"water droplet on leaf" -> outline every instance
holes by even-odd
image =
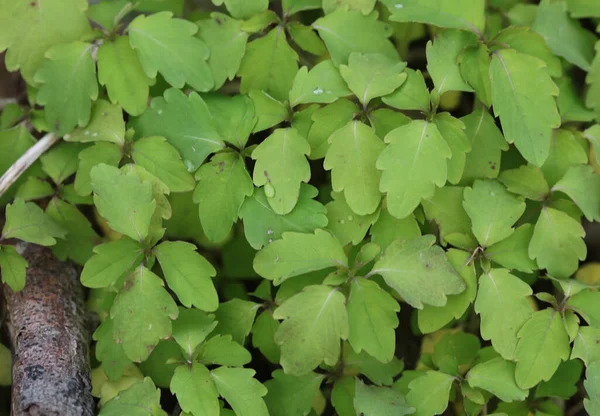
[[[267,183],[264,187],[265,194],[267,198],[273,198],[275,195],[275,190],[272,184],[271,183]]]

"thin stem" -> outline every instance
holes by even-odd
[[[49,133],[44,136],[33,146],[26,151],[4,174],[0,179],[0,197],[4,194],[33,163],[53,145],[61,138],[52,133]]]

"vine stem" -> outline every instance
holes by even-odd
[[[44,136],[23,154],[0,178],[0,197],[4,194],[33,163],[61,138],[52,133],[49,133]]]

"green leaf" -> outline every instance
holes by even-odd
[[[281,102],[274,98],[266,92],[254,90],[247,93],[254,103],[256,115],[258,119],[253,130],[254,133],[276,126],[288,118],[288,108]]]
[[[345,297],[338,289],[319,285],[307,287],[300,293],[288,299],[274,311],[274,318],[284,320],[275,334],[275,342],[281,346],[281,358],[280,362],[284,370],[288,374],[301,376],[310,372],[323,362],[327,365],[332,366],[338,362],[340,351],[340,339],[344,340],[348,338],[348,317],[345,306]]]
[[[447,177],[446,159],[450,158],[452,153],[435,124],[419,120],[415,120],[410,123],[394,130],[385,137],[388,146],[383,150],[376,163],[377,168],[383,171],[380,186],[381,191],[387,193],[387,200],[389,212],[397,218],[403,218],[407,216],[418,206],[422,199],[428,199],[432,197],[436,186],[440,187],[445,184]]]
[[[594,111],[587,108],[584,103],[584,98],[573,81],[570,77],[564,77],[555,81],[560,90],[557,102],[559,110],[563,123],[572,121],[577,122],[592,122],[596,115]]]
[[[588,17],[600,17],[600,5],[593,0],[567,0],[568,10],[571,16],[575,18]]]
[[[425,305],[423,309],[418,310],[418,325],[421,332],[426,333],[430,333],[442,328],[454,319],[459,319],[465,312],[469,306],[475,299],[477,292],[477,278],[474,265],[468,263],[469,257],[469,253],[455,249],[451,249],[447,252],[447,256],[450,263],[460,275],[466,284],[466,290],[459,294],[449,296],[446,305],[439,307],[429,305]]]
[[[594,59],[592,62],[585,80],[589,87],[585,101],[586,106],[595,110],[596,114],[600,116],[600,53],[597,52],[600,50],[600,41],[595,43],[595,54]]]
[[[149,172],[154,175],[159,179],[168,187],[171,192],[184,192],[193,189],[195,183],[193,178],[186,169],[177,150],[162,137],[155,136],[153,137],[147,137],[134,142],[131,151],[131,156],[135,163],[143,167]]]
[[[216,154],[209,163],[203,165],[196,174],[198,183],[194,192],[194,202],[199,203],[199,214],[203,229],[209,240],[216,242],[222,241],[229,233],[238,216],[241,207],[246,197],[251,196],[254,190],[251,178],[245,168],[244,161],[238,154],[230,152]]]
[[[546,269],[550,275],[559,278],[567,278],[576,271],[580,260],[584,260],[587,253],[586,245],[583,240],[585,232],[580,223],[564,212],[548,207],[543,207],[534,229],[533,235],[529,247],[529,257],[536,260],[539,268]]]
[[[153,250],[162,268],[169,287],[175,292],[183,305],[187,307],[194,306],[205,311],[215,311],[218,306],[218,297],[211,278],[216,275],[216,271],[206,259],[196,252],[196,248],[193,244],[179,241],[175,242],[163,242]]]
[[[100,416],[121,416],[125,414],[129,416],[166,416],[167,414],[160,408],[160,389],[156,388],[151,378],[147,377],[142,381],[135,384],[120,393],[111,400],[103,405],[100,412]]]
[[[106,318],[100,325],[93,334],[93,339],[97,341],[95,348],[95,356],[101,362],[102,368],[110,380],[118,381],[123,375],[126,368],[131,365],[131,360],[125,354],[121,345],[115,342],[112,335],[113,329],[113,322],[110,318]]]
[[[203,343],[199,350],[198,358],[205,364],[212,364],[230,366],[242,366],[249,363],[252,359],[251,353],[238,343],[233,341],[231,335],[226,335],[224,336],[218,335]]]
[[[332,193],[333,200],[326,205],[328,221],[327,229],[333,233],[342,246],[349,244],[358,245],[365,237],[370,226],[376,222],[379,214],[378,209],[372,214],[363,216],[357,215],[355,213],[346,202],[342,194]]]
[[[220,367],[211,371],[210,375],[219,393],[229,404],[237,416],[268,416],[269,414],[265,403],[262,397],[267,394],[267,389],[259,382],[254,377],[255,371],[250,369]]]
[[[373,53],[361,54],[352,52],[349,56],[348,61],[348,65],[340,65],[340,72],[350,89],[363,105],[366,108],[370,101],[375,98],[390,94],[394,91],[407,79],[407,75],[402,72],[406,66],[406,62],[399,62],[384,55],[377,53]]]
[[[244,149],[251,133],[257,122],[257,117],[255,113],[255,107],[252,100],[248,97],[244,95],[227,96],[216,94],[205,94],[203,97],[209,110],[213,117],[216,128],[224,140],[240,149]]]
[[[215,320],[215,316],[194,308],[186,308],[180,307],[178,317],[172,324],[172,337],[180,347],[181,351],[185,351],[187,361],[193,358],[197,346],[204,342],[206,338],[215,328],[217,324]]]
[[[350,95],[351,93],[339,72],[331,60],[324,60],[313,67],[309,72],[305,65],[296,73],[291,90],[289,94],[290,106],[294,107],[299,104],[314,103],[331,103],[342,97]]]
[[[313,401],[319,392],[319,388],[324,378],[324,375],[313,373],[309,373],[303,376],[294,376],[286,374],[281,370],[275,370],[272,374],[273,378],[264,383],[268,391],[265,400],[270,416],[306,415],[310,412]]]
[[[507,238],[486,248],[484,255],[488,259],[499,264],[504,267],[511,270],[516,270],[527,273],[531,273],[538,268],[536,262],[529,257],[528,253],[528,249],[533,233],[533,228],[531,224],[525,224],[516,228],[514,232]]]
[[[282,9],[284,13],[290,16],[297,13],[301,11],[309,10],[320,9],[322,5],[322,0],[282,0]]]
[[[508,150],[509,146],[496,125],[494,119],[483,106],[476,106],[475,110],[470,114],[460,119],[465,124],[465,133],[471,142],[471,151],[466,154],[466,159],[462,178],[463,182],[468,183],[474,179],[496,178],[499,174],[501,157],[502,151]]]
[[[600,315],[598,312],[597,304],[600,297],[600,292],[596,292],[591,290],[583,290],[567,300],[567,305],[585,319],[591,326],[600,328]]]
[[[427,69],[433,81],[437,93],[441,95],[447,91],[462,91],[473,92],[472,88],[466,82],[462,77],[458,63],[458,59],[463,50],[468,46],[475,44],[477,40],[476,36],[472,33],[460,30],[449,30],[439,33],[434,42],[429,41],[426,48],[427,62]]]
[[[318,228],[314,234],[306,234],[291,232],[284,233],[283,238],[272,243],[258,252],[254,260],[254,270],[266,279],[273,280],[275,285],[279,285],[289,278],[317,270],[338,266],[347,267],[347,257],[340,243],[334,236]]]
[[[564,176],[552,187],[552,191],[557,191],[562,192],[569,196],[581,210],[585,216],[589,221],[600,221],[600,175],[594,172],[594,167],[583,165],[571,166]]]
[[[13,203],[6,206],[6,220],[0,237],[0,241],[5,239],[16,238],[27,242],[46,246],[50,246],[56,244],[56,238],[65,238],[66,234],[64,229],[57,224],[51,217],[44,213],[39,206],[32,202],[26,202],[19,198],[16,198]]]
[[[112,143],[106,143],[100,142],[84,150],[79,153],[79,167],[75,178],[74,189],[79,195],[86,196],[92,193],[91,172],[92,168],[101,164],[117,167],[122,157],[122,149],[118,146]]]
[[[378,108],[368,113],[368,119],[377,136],[383,139],[389,132],[396,128],[410,123],[411,119],[402,113],[388,108]]]
[[[120,104],[126,112],[133,116],[141,115],[146,110],[149,92],[149,87],[153,82],[153,78],[147,76],[135,52],[130,45],[130,40],[128,36],[119,36],[112,42],[104,42],[99,48],[97,53],[98,71],[98,79],[101,85],[105,86],[111,102]]]
[[[393,416],[399,416],[413,414],[416,410],[407,404],[403,395],[394,389],[387,387],[367,386],[357,378],[355,390],[354,406],[358,414],[370,415]]]
[[[249,43],[237,74],[241,79],[240,92],[246,93],[252,90],[260,90],[281,101],[286,100],[291,89],[298,67],[298,54],[288,45],[285,35],[285,31],[280,27],[275,27],[268,34]]]
[[[446,141],[451,150],[452,155],[448,163],[448,182],[454,184],[458,184],[462,177],[466,159],[466,155],[471,149],[471,145],[470,141],[464,132],[465,126],[461,120],[453,117],[448,113],[438,113],[433,120],[442,136]]]
[[[487,47],[481,44],[477,44],[466,47],[458,57],[459,70],[462,78],[475,92],[477,97],[489,108],[492,104],[491,81],[489,77],[489,68],[491,61]]]
[[[429,93],[422,74],[419,70],[415,70],[408,68],[405,71],[407,78],[403,84],[391,94],[382,98],[384,103],[392,107],[402,110],[417,110],[426,113],[430,110],[430,102]]]
[[[449,262],[442,248],[434,245],[436,237],[429,235],[407,241],[396,240],[388,247],[382,256],[375,264],[370,274],[378,274],[382,276],[387,284],[402,296],[405,302],[418,309],[422,309],[424,303],[434,306],[446,306],[447,295],[453,295],[463,292],[466,286],[464,282]]]
[[[309,131],[307,138],[311,148],[311,152],[309,158],[313,160],[325,157],[329,147],[329,137],[337,130],[347,125],[359,110],[355,104],[345,99],[339,99],[333,103],[325,106],[315,111],[311,117],[313,123]]]
[[[337,8],[342,8],[352,10],[357,10],[366,15],[372,12],[376,4],[376,0],[323,0],[323,9],[325,13],[329,13],[333,11]]]
[[[516,383],[515,378],[515,363],[505,360],[500,357],[498,357],[479,364],[472,368],[467,375],[466,378],[471,387],[483,389],[491,393],[504,402],[521,401],[526,400],[529,391],[521,389]]]
[[[463,196],[465,188],[461,187],[445,186],[441,188],[437,188],[433,197],[422,201],[422,205],[426,219],[434,223],[439,227],[440,241],[443,246],[448,243],[447,239],[457,235],[468,235],[471,239],[471,221],[463,206]]]
[[[394,0],[385,0],[384,2],[389,8],[392,13],[390,20],[401,22],[420,22],[442,27],[461,29],[471,31],[480,34],[484,31],[485,19],[484,14],[485,2],[482,0],[460,0],[450,3],[440,3],[435,0],[405,0],[400,3]]]
[[[566,173],[571,166],[579,165],[588,163],[587,150],[582,146],[586,143],[581,143],[573,133],[573,131],[561,129],[555,132],[553,142],[549,157],[541,168],[550,187],[554,186]]]
[[[258,0],[251,2],[247,2],[243,0],[212,0],[214,4],[219,5],[225,3],[226,8],[232,16],[238,19],[247,19],[265,10],[267,10],[268,6],[268,0]]]
[[[85,127],[79,128],[64,136],[64,141],[79,142],[85,143],[88,142],[99,142],[103,141],[110,142],[123,146],[125,142],[125,124],[121,107],[99,98],[93,105],[91,118],[89,123]]]
[[[552,135],[552,129],[560,126],[560,118],[553,96],[558,96],[558,89],[544,68],[543,62],[534,57],[511,50],[495,51],[490,68],[490,75],[492,82],[492,94],[495,115],[500,117],[505,137],[509,143],[514,143],[525,159],[536,166],[541,166],[548,157]]]
[[[291,37],[296,45],[305,51],[318,56],[324,55],[327,51],[323,42],[311,27],[300,24],[298,23],[292,22],[288,24],[287,28]]]
[[[333,12],[316,20],[311,26],[319,32],[319,34],[325,43],[335,65],[346,64],[352,52],[361,53],[379,53],[393,60],[398,60],[398,55],[393,45],[387,38],[392,34],[393,30],[389,25],[366,16],[357,11],[350,11],[342,9],[338,9]]]
[[[2,30],[0,34],[0,51],[8,50],[6,57],[6,68],[10,71],[21,70],[21,74],[28,83],[32,84],[35,73],[42,64],[46,52],[53,46],[79,40],[91,33],[91,28],[85,12],[89,4],[83,0],[48,0],[41,3],[37,1],[32,4],[24,1],[16,3],[11,0],[3,0],[0,4],[0,26]]]
[[[231,301],[225,302],[220,304],[216,313],[216,317],[218,325],[215,331],[219,334],[231,335],[234,341],[241,345],[244,345],[245,339],[251,331],[257,311],[263,305],[239,299],[232,299]]]
[[[55,46],[46,53],[46,59],[34,77],[35,82],[42,84],[36,98],[37,103],[45,106],[45,116],[50,129],[61,135],[70,132],[76,125],[84,126],[89,122],[91,111],[91,100],[95,100],[98,95],[98,87],[96,79],[96,71],[91,52],[93,45],[81,42],[73,42]]]
[[[335,192],[344,191],[344,196],[348,204],[356,214],[363,215],[372,214],[378,208],[381,197],[378,187],[381,175],[375,166],[377,158],[385,146],[383,142],[378,138],[370,127],[358,121],[352,121],[336,131],[329,138],[330,145],[324,163],[324,169],[332,171],[332,185]]]
[[[476,180],[472,188],[465,188],[463,205],[472,222],[472,226],[473,232],[482,247],[487,247],[505,239],[511,235],[514,230],[512,226],[521,216],[525,210],[525,205],[524,201],[509,193],[501,183],[493,180]]]
[[[113,241],[96,246],[93,250],[94,254],[85,264],[81,276],[81,282],[85,287],[95,288],[108,287],[133,268],[138,267],[142,260],[143,256],[143,247],[137,242],[126,237],[119,240]]]
[[[69,177],[76,172],[78,164],[78,154],[83,148],[81,144],[61,142],[40,157],[42,168],[48,175],[56,185],[59,185]]]
[[[580,326],[573,345],[573,349],[570,357],[571,361],[579,357],[585,364],[587,368],[592,362],[600,360],[600,328],[585,326]]]
[[[527,165],[523,165],[516,169],[505,170],[498,179],[506,186],[507,190],[515,194],[521,195],[528,199],[536,201],[543,201],[548,196],[549,188],[542,172],[538,167],[529,164]]]
[[[588,140],[593,150],[596,155],[595,162],[600,165],[600,124],[595,124],[584,131],[584,138]]]
[[[416,409],[415,416],[430,416],[443,413],[448,406],[450,391],[455,380],[455,377],[436,371],[428,371],[408,384],[410,390],[406,397],[409,405]]]
[[[479,339],[475,335],[461,332],[447,334],[442,337],[440,341],[435,344],[434,349],[434,353],[432,357],[432,361],[438,369],[448,374],[455,375],[459,375],[464,367],[468,367],[475,359],[481,347]]]
[[[399,220],[388,213],[387,209],[382,209],[376,222],[370,228],[371,241],[379,246],[383,252],[394,240],[399,239],[409,240],[421,236],[421,231],[413,215]]]
[[[506,360],[514,360],[517,343],[517,333],[532,314],[532,306],[526,298],[532,294],[531,287],[520,279],[511,274],[505,269],[493,269],[488,272],[483,273],[479,280],[478,294],[474,305],[476,313],[480,315],[481,320],[480,329],[481,335],[484,340],[491,340],[494,349]]]
[[[360,354],[355,352],[346,342],[343,349],[343,360],[346,367],[351,374],[356,372],[362,374],[375,384],[380,385],[393,385],[393,379],[399,375],[404,370],[404,363],[395,357],[389,363],[382,363],[367,353],[363,350]]]
[[[182,410],[191,414],[201,416],[217,415],[219,412],[219,403],[218,398],[219,394],[212,380],[209,370],[203,365],[199,363],[193,363],[190,365],[180,365],[175,371],[170,384],[170,389],[173,394],[177,396],[177,400]]]
[[[270,205],[277,214],[287,214],[291,212],[298,200],[301,183],[310,181],[310,167],[305,156],[310,153],[310,147],[307,141],[294,128],[276,130],[259,145],[252,153],[252,159],[256,160],[253,175],[253,181],[256,186],[265,186],[265,194]]]
[[[110,311],[110,316],[113,321],[113,336],[116,341],[121,344],[127,357],[135,362],[140,362],[145,360],[159,340],[170,336],[172,327],[171,320],[177,318],[178,312],[176,304],[163,286],[163,280],[142,265],[137,268],[126,278],[123,288],[116,297]]]
[[[143,69],[147,76],[153,79],[160,73],[169,84],[176,88],[182,88],[186,83],[198,91],[207,91],[213,88],[214,82],[210,68],[207,62],[210,52],[206,44],[194,35],[198,31],[198,27],[193,23],[180,19],[172,18],[172,12],[161,12],[148,16],[140,15],[129,24],[128,30],[131,47],[136,50]]]
[[[186,168],[191,172],[195,171],[211,153],[216,152],[225,147],[213,123],[211,114],[205,103],[199,95],[193,92],[188,96],[176,89],[169,89],[164,92],[164,97],[157,97],[152,100],[151,107],[141,117],[134,121],[132,126],[139,137],[152,136],[163,136],[178,150],[184,161]]]
[[[353,401],[355,393],[355,377],[345,376],[335,381],[332,391],[331,400],[332,405],[339,416],[355,416],[356,414]]]
[[[251,246],[257,250],[280,238],[284,232],[289,231],[308,233],[318,228],[324,228],[328,224],[326,208],[320,203],[313,199],[319,193],[312,185],[301,184],[300,195],[297,204],[289,214],[281,215],[275,213],[269,204],[263,188],[256,188],[252,196],[246,198],[239,212],[239,216],[243,219],[245,236]]]
[[[210,55],[208,61],[214,80],[214,85],[213,89],[218,89],[223,86],[226,80],[233,80],[239,68],[246,49],[248,34],[242,31],[242,22],[233,19],[225,14],[219,13],[211,13],[211,18],[198,21],[197,24],[199,29],[197,36],[207,45],[210,50]]]
[[[100,238],[93,229],[91,223],[81,211],[74,206],[54,196],[49,202],[45,213],[49,216],[66,231],[68,238],[62,240],[58,240],[56,245],[53,248],[53,252],[60,260],[65,261],[69,258],[81,265],[85,264],[92,255],[92,250],[98,242]]]
[[[569,359],[570,349],[568,336],[559,313],[552,309],[544,309],[533,314],[520,330],[518,335],[519,339],[516,350],[515,359],[517,363],[515,374],[517,384],[522,388],[531,388],[543,380],[548,381],[556,371],[561,361]]]
[[[351,289],[347,304],[349,324],[349,334],[348,339],[354,350],[359,353],[363,350],[382,362],[390,362],[394,356],[395,348],[395,329],[398,325],[397,312],[401,311],[398,302],[375,282],[357,276],[351,282]]]
[[[274,335],[279,327],[280,323],[274,319],[271,311],[266,310],[259,314],[252,328],[252,343],[253,347],[259,349],[262,354],[270,361],[274,363],[278,363],[280,358],[280,350],[278,345],[274,341]]]
[[[94,202],[101,216],[106,219],[113,230],[126,235],[137,241],[142,241],[148,235],[151,219],[156,207],[156,202],[153,198],[152,191],[152,185],[148,182],[142,182],[135,172],[124,173],[115,167],[103,164],[99,164],[92,168],[90,173],[92,185],[94,192]]]
[[[564,58],[584,70],[588,72],[593,56],[593,45],[596,39],[594,35],[583,28],[577,21],[570,18],[567,13],[567,3],[564,1],[551,1],[545,0],[540,3],[532,29],[543,37],[547,44],[555,54]]]
[[[15,195],[16,198],[20,198],[26,201],[31,201],[53,196],[55,192],[52,185],[49,182],[34,176],[29,176],[26,180],[18,189]]]
[[[593,362],[586,370],[586,379],[584,383],[584,386],[589,398],[583,400],[585,408],[589,413],[591,415],[597,415],[600,411],[600,362]]]
[[[15,247],[7,245],[0,245],[0,270],[2,273],[2,282],[6,283],[11,288],[13,292],[17,292],[21,290],[25,287],[26,279],[26,270],[28,266],[28,262],[20,255]]]
[[[581,362],[576,360],[562,362],[550,380],[539,384],[536,390],[535,398],[548,397],[553,397],[567,400],[574,395],[578,391],[577,384],[580,379],[582,374],[583,366]]]

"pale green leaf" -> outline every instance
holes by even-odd
[[[326,205],[328,222],[327,229],[332,232],[342,246],[349,244],[358,245],[365,237],[370,226],[374,224],[377,220],[379,215],[379,210],[367,215],[357,215],[347,203],[342,194],[332,193],[333,200]]]
[[[247,19],[267,9],[268,7],[268,0],[256,0],[249,2],[245,0],[212,0],[214,4],[219,5],[224,3],[227,9],[232,16],[238,19]]]
[[[291,37],[296,45],[305,51],[318,56],[324,55],[326,52],[326,48],[323,42],[312,28],[295,22],[292,22],[288,24],[287,28]]]
[[[94,288],[107,287],[114,283],[127,272],[136,267],[141,263],[143,255],[143,248],[139,243],[126,237],[119,240],[109,242],[96,246],[93,250],[95,254],[85,263],[80,279],[82,284],[87,287]]]
[[[203,97],[213,118],[217,130],[224,140],[240,149],[244,149],[249,138],[257,122],[257,116],[255,112],[255,106],[252,100],[248,97],[244,95],[227,96],[218,94],[204,94]]]
[[[172,337],[176,342],[184,353],[187,360],[191,360],[194,355],[197,346],[204,342],[206,338],[215,328],[217,324],[215,320],[215,316],[194,308],[186,308],[180,307],[178,317],[172,324]]]
[[[404,365],[402,361],[395,357],[389,363],[382,363],[364,351],[360,353],[356,353],[348,343],[345,343],[343,350],[343,361],[345,366],[351,374],[356,373],[362,374],[372,382],[377,385],[392,385],[394,379],[404,370]]]
[[[28,262],[20,255],[15,247],[8,245],[0,245],[0,269],[2,278],[2,282],[6,284],[11,288],[13,292],[17,292],[21,290],[25,287],[26,279],[26,270],[28,266]]]
[[[195,416],[208,416],[217,415],[219,411],[218,393],[209,371],[204,365],[197,363],[193,363],[190,365],[180,365],[175,371],[170,384],[170,391],[177,397],[177,401],[183,411],[188,412]]]
[[[276,126],[288,118],[288,108],[282,103],[264,91],[253,90],[248,93],[254,104],[257,120],[253,130],[254,133]]]
[[[51,197],[54,195],[55,191],[51,183],[35,176],[29,176],[23,184],[19,186],[15,195],[15,198],[20,198],[26,201],[31,201],[49,197]]]
[[[586,106],[595,110],[596,115],[600,115],[600,52],[600,40],[595,45],[595,55],[585,80],[589,87],[586,95],[585,102]]]
[[[428,371],[408,384],[410,390],[406,397],[408,404],[416,409],[415,416],[432,416],[438,414],[442,414],[448,406],[450,391],[455,380],[455,377],[436,371]]]
[[[588,398],[583,400],[585,408],[591,416],[595,416],[600,414],[600,362],[593,362],[586,370],[586,378],[584,385],[586,391],[588,395]]]
[[[581,326],[575,338],[572,351],[570,358],[572,360],[579,358],[584,362],[586,366],[589,366],[592,362],[600,360],[600,328],[598,328],[587,326]]]
[[[426,48],[427,62],[427,69],[433,81],[437,93],[441,95],[447,91],[461,91],[472,92],[472,89],[462,77],[458,63],[458,59],[464,49],[476,43],[477,37],[472,33],[461,30],[447,30],[438,34],[433,43],[429,41]]]
[[[597,306],[600,299],[600,292],[589,290],[582,290],[567,300],[567,306],[583,317],[586,322],[593,327],[600,328],[600,313]]]
[[[49,216],[43,212],[39,206],[32,202],[26,202],[17,197],[12,204],[7,205],[5,213],[6,217],[5,223],[0,236],[0,240],[14,238],[28,242],[45,246],[50,246],[56,244],[56,238],[65,238],[66,234],[65,230],[60,226]]]
[[[234,411],[236,415],[243,416],[268,416],[269,414],[263,398],[267,393],[267,389],[259,382],[254,377],[255,371],[250,369],[220,367],[211,371],[210,375],[220,395],[227,401]]]
[[[587,153],[587,149],[584,148],[585,140],[578,140],[579,136],[575,136],[572,130],[559,129],[555,131],[549,157],[541,168],[548,185],[552,187],[564,176],[571,166],[583,164],[587,164],[588,160]]]
[[[584,98],[581,93],[577,84],[568,76],[557,79],[556,83],[559,88],[559,95],[557,101],[559,110],[563,123],[568,122],[589,122],[593,121],[597,114],[592,110],[587,108],[584,103]]]
[[[384,103],[392,107],[403,110],[418,110],[425,113],[429,111],[430,107],[430,102],[429,93],[422,74],[419,70],[415,70],[408,68],[405,71],[407,78],[403,84],[391,94],[382,98]]]
[[[467,375],[466,378],[471,387],[483,389],[493,394],[504,402],[521,401],[526,399],[528,395],[527,390],[523,390],[516,384],[515,377],[515,363],[505,360],[501,356],[479,364],[472,368]]]
[[[385,416],[401,416],[415,413],[415,409],[407,404],[404,396],[399,392],[391,388],[387,387],[368,386],[357,378],[355,388],[355,396],[353,401],[355,409],[359,414]]]
[[[78,154],[86,146],[76,143],[68,143],[63,141],[54,146],[48,151],[40,157],[43,171],[49,176],[56,185],[60,185],[69,177],[76,172],[78,165]]]
[[[317,110],[312,114],[311,118],[313,122],[308,134],[307,139],[311,148],[311,152],[309,158],[313,160],[325,157],[329,147],[329,137],[339,129],[347,125],[359,110],[355,104],[345,99],[339,99],[333,103],[325,106]]]
[[[498,179],[504,184],[507,190],[515,194],[521,195],[528,199],[536,201],[543,201],[548,196],[549,188],[542,172],[539,168],[530,164],[523,165],[516,169],[505,170]]]
[[[95,356],[101,363],[102,368],[110,380],[118,381],[122,377],[127,367],[131,365],[131,360],[125,354],[121,345],[115,342],[113,338],[113,323],[111,319],[107,317],[96,330],[93,334],[93,338],[96,342],[95,349]]]
[[[100,416],[122,416],[126,414],[129,416],[167,416],[167,413],[162,410],[160,406],[160,389],[156,388],[151,378],[147,377],[142,381],[134,384],[125,390],[121,392],[108,402],[103,405],[100,412]]]
[[[440,241],[442,245],[448,244],[447,239],[458,234],[467,235],[472,239],[471,226],[471,221],[463,206],[464,187],[445,186],[441,188],[437,188],[433,197],[422,201],[422,205],[426,219],[434,223],[439,227]]]
[[[99,98],[93,105],[90,121],[85,127],[79,128],[64,136],[64,141],[81,142],[97,142],[101,141],[110,142],[123,146],[125,142],[125,123],[123,119],[123,112],[119,105],[109,103],[108,101]]]
[[[530,224],[525,224],[516,228],[514,232],[507,238],[486,248],[484,254],[486,258],[510,270],[516,270],[527,273],[531,273],[538,268],[536,262],[529,257],[528,253],[528,249],[533,233],[533,226]]]
[[[79,167],[75,177],[74,189],[80,196],[87,196],[92,193],[91,172],[92,168],[100,164],[105,164],[111,166],[117,167],[123,156],[121,147],[112,143],[100,142],[84,150],[79,153]]]
[[[231,335],[217,335],[202,344],[198,352],[198,357],[200,361],[208,365],[242,366],[249,363],[252,359],[250,352],[233,340]]]
[[[257,311],[263,305],[240,299],[232,299],[232,300],[219,304],[218,310],[215,313],[218,325],[214,333],[226,335],[231,335],[234,341],[241,345],[244,345],[245,339],[251,331]]]
[[[371,227],[369,232],[371,236],[371,241],[379,246],[383,252],[395,239],[411,240],[409,239],[421,237],[421,231],[414,216],[409,216],[399,220],[388,213],[387,209],[382,209],[376,222]]]
[[[280,324],[277,320],[274,319],[271,311],[265,309],[256,319],[254,325],[252,328],[252,343],[253,347],[258,349],[268,360],[274,363],[278,363],[280,358],[280,351],[279,347],[274,340],[274,336]]]
[[[289,375],[280,370],[275,370],[272,374],[273,378],[265,382],[265,386],[268,390],[265,400],[271,416],[303,416],[309,414],[313,401],[319,392],[319,388],[325,376],[311,372],[303,376],[297,376]]]
[[[600,221],[600,175],[595,172],[593,167],[585,165],[578,165],[570,167],[561,180],[559,180],[552,188],[552,192],[557,191],[562,192],[570,197],[584,214],[588,221]]]
[[[478,99],[480,100],[488,107],[492,106],[491,85],[491,81],[489,77],[489,68],[491,61],[487,47],[481,44],[466,46],[466,48],[458,56],[458,61],[461,77],[475,92]]]
[[[290,106],[294,107],[299,104],[314,103],[331,103],[342,97],[352,94],[339,72],[331,60],[324,60],[316,65],[309,71],[307,67],[303,66],[296,74],[289,96]]]
[[[462,177],[466,161],[466,156],[471,150],[471,145],[470,141],[464,132],[465,126],[462,121],[453,117],[448,113],[444,112],[437,114],[433,120],[442,136],[446,141],[451,150],[452,155],[448,163],[448,182],[454,184],[458,184]]]
[[[589,17],[600,17],[600,5],[594,0],[567,0],[568,10],[572,17],[576,18]]]
[[[581,377],[583,368],[581,361],[575,360],[569,360],[561,363],[551,379],[545,382],[542,382],[537,386],[535,396],[536,398],[549,397],[557,398],[567,400],[573,396],[578,390],[577,384]]]

